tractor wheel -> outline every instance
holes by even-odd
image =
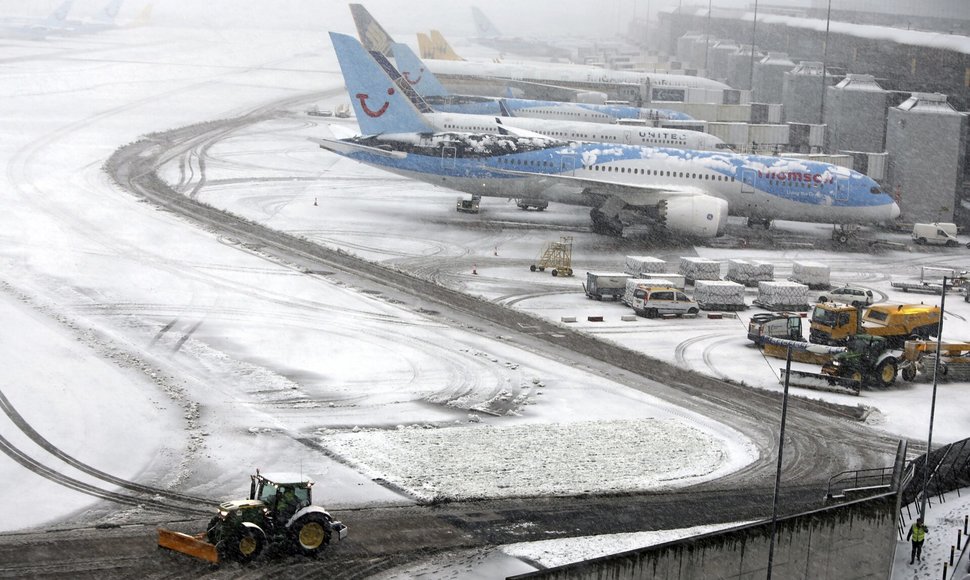
[[[854,370],[849,372],[848,378],[858,382],[861,384],[864,378],[863,373],[858,370]]]
[[[553,269],[551,272],[551,274],[553,277],[557,277],[559,273],[557,269]]]
[[[531,272],[535,272],[537,270],[537,266],[533,264],[533,265],[530,266],[530,270]]]
[[[222,545],[228,558],[241,563],[246,563],[250,562],[260,555],[266,544],[266,540],[264,532],[256,525],[241,525],[226,537]]]
[[[875,377],[879,385],[884,388],[890,388],[895,382],[898,369],[897,363],[895,358],[889,357],[880,362],[877,366],[876,370]]]
[[[320,552],[331,540],[331,528],[330,521],[325,515],[318,513],[309,513],[297,520],[289,529],[294,546],[305,555],[314,555]]]
[[[220,541],[222,535],[220,531],[222,520],[219,516],[213,516],[210,520],[206,528],[206,539],[209,543],[216,544]]]
[[[910,365],[903,368],[901,373],[904,380],[908,381],[912,381],[917,377],[917,371],[914,365]]]

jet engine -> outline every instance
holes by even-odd
[[[676,233],[700,237],[713,237],[721,235],[727,223],[728,213],[728,202],[716,197],[698,194],[671,197],[661,201],[658,207],[660,219],[667,229]]]

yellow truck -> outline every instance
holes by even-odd
[[[817,304],[812,311],[809,337],[811,342],[819,344],[844,345],[850,337],[860,334],[885,337],[893,348],[901,348],[907,339],[914,337],[923,338],[933,337],[938,335],[941,315],[939,306],[919,304],[880,304],[871,306],[865,309],[838,303],[827,302]]]

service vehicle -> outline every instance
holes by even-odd
[[[759,345],[765,344],[769,338],[778,338],[799,341],[804,341],[802,326],[803,317],[799,313],[785,312],[772,312],[768,313],[758,313],[752,316],[749,322],[747,335],[748,339]]]
[[[480,200],[474,197],[470,199],[457,198],[456,210],[461,213],[480,213]]]
[[[955,247],[960,243],[957,237],[957,226],[953,223],[915,223],[913,229],[911,236],[914,241],[919,244],[934,245],[944,245],[950,247]]]
[[[966,341],[959,342],[943,341],[938,345],[936,341],[916,340],[907,340],[905,344],[902,359],[899,364],[902,378],[908,381],[915,380],[919,373],[933,373],[937,363],[936,359],[938,349],[940,354],[939,367],[939,377],[949,380],[965,381],[970,379],[970,342]]]
[[[793,369],[786,375],[782,368],[781,381],[788,380],[789,384],[812,389],[845,393],[858,395],[862,387],[888,388],[894,384],[900,364],[901,351],[892,349],[889,340],[883,337],[862,334],[858,334],[849,339],[845,347],[826,347],[809,343],[802,343],[792,347],[792,360],[796,360],[795,354],[799,348],[803,352],[810,352],[818,360],[806,361],[822,365],[819,373],[802,371]],[[820,349],[829,349],[825,353]]]
[[[901,348],[905,341],[913,336],[924,338],[936,336],[939,330],[941,314],[938,306],[919,304],[879,304],[870,306],[864,310],[862,308],[833,302],[818,303],[812,310],[809,338],[812,343],[831,345],[843,345],[856,334],[865,334],[885,337],[893,347]]]
[[[621,299],[625,292],[627,280],[633,277],[625,273],[603,272],[587,272],[587,279],[585,284],[583,285],[587,298],[601,300],[605,297],[611,297],[614,301]]]
[[[697,303],[682,292],[673,287],[639,287],[634,291],[631,306],[637,315],[652,318],[665,315],[695,315],[700,311]]]
[[[190,535],[162,528],[158,529],[158,546],[177,551],[213,563],[218,563],[227,559],[245,563],[255,559],[270,545],[286,548],[304,555],[317,555],[334,539],[343,540],[348,534],[347,526],[335,520],[324,508],[312,505],[311,489],[314,481],[303,475],[291,473],[260,474],[258,470],[251,478],[249,499],[225,501],[218,506],[218,513],[210,521],[205,532],[194,535]]]
[[[534,209],[538,211],[543,211],[548,207],[549,203],[547,200],[537,199],[519,199],[515,201],[518,208],[525,210]]]
[[[847,285],[842,287],[833,289],[826,293],[819,296],[818,302],[826,302],[830,301],[839,302],[855,306],[867,306],[872,304],[874,300],[874,296],[872,290],[864,288]]]

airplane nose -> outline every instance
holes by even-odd
[[[894,220],[898,218],[901,213],[901,209],[897,203],[893,202],[891,206],[890,215],[890,220]]]

